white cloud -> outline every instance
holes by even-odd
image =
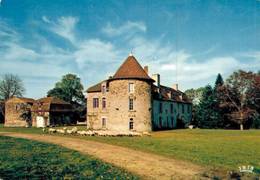
[[[242,61],[235,57],[231,56],[223,56],[209,57],[206,59],[196,59],[199,57],[198,54],[193,54],[184,50],[176,50],[174,44],[164,44],[163,40],[157,39],[147,39],[139,36],[133,38],[130,42],[130,46],[133,47],[133,53],[143,65],[149,65],[149,73],[161,73],[161,82],[166,85],[170,86],[177,81],[182,89],[204,86],[209,83],[214,83],[216,77],[219,72],[226,77],[234,71],[239,69],[252,70],[260,68],[259,58],[260,54],[259,52],[250,53],[246,53],[247,57],[251,58],[246,61]],[[205,50],[206,53],[201,54],[208,54],[208,50]]]
[[[133,34],[137,32],[146,32],[146,27],[144,23],[143,22],[139,22],[127,21],[127,22],[122,25],[123,26],[117,27],[113,27],[109,22],[102,30],[102,32],[109,36],[118,36],[124,34],[129,34],[127,35]]]
[[[65,16],[58,18],[56,22],[51,21],[50,19],[45,16],[43,16],[42,19],[44,22],[48,24],[48,28],[53,32],[66,39],[73,43],[75,42],[75,28],[79,20],[77,17],[67,16],[65,18]]]
[[[144,23],[132,22],[127,22],[119,27],[107,26],[101,30],[109,36],[121,35],[125,37],[131,33],[131,38],[127,39],[128,43],[124,46],[119,46],[115,43],[103,40],[98,38],[78,39],[76,33],[77,24],[80,19],[73,17],[61,17],[54,21],[43,15],[42,20],[50,31],[70,41],[73,47],[71,50],[55,46],[47,38],[37,34],[32,34],[36,44],[34,47],[28,47],[22,39],[22,35],[18,33],[12,28],[0,20],[0,39],[1,43],[0,48],[1,63],[0,70],[1,74],[6,73],[16,73],[21,76],[26,77],[25,84],[31,87],[29,93],[34,94],[34,86],[40,86],[41,83],[36,83],[39,77],[44,78],[44,88],[36,88],[45,90],[40,93],[47,92],[48,88],[53,86],[54,82],[63,75],[69,72],[76,73],[82,78],[84,85],[87,81],[87,87],[94,83],[104,79],[113,74],[131,50],[142,65],[148,65],[150,73],[160,73],[162,83],[169,86],[177,81],[182,89],[203,86],[215,80],[217,73],[221,73],[228,76],[231,72],[240,68],[248,70],[260,68],[260,51],[248,52],[238,55],[241,57],[246,57],[249,62],[243,62],[237,57],[229,56],[209,57],[206,59],[199,59],[199,55],[190,52],[184,49],[177,50],[173,44],[165,44],[163,39],[157,37],[148,39],[135,32],[146,32],[146,27]],[[214,50],[214,47],[209,50],[205,50],[204,55]],[[38,97],[45,95],[39,93]],[[120,36],[120,40],[125,39]]]
[[[108,42],[104,42],[98,39],[89,39],[91,40],[86,40],[81,43],[79,43],[78,50],[76,50],[74,54],[76,62],[78,63],[79,67],[83,67],[87,64],[91,62],[94,63],[92,62],[99,63],[97,62],[107,63],[109,60],[110,62],[113,61],[118,60],[118,54],[116,49],[112,44]]]

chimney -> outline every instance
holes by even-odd
[[[153,74],[152,77],[153,80],[155,80],[155,83],[154,84],[159,87],[160,87],[160,74]]]
[[[148,76],[148,66],[144,66],[144,70]]]
[[[178,84],[173,84],[172,88],[177,91],[178,91]]]

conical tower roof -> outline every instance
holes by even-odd
[[[117,79],[140,79],[149,81],[153,81],[155,80],[151,79],[139,63],[133,55],[129,55],[127,59],[124,62],[119,68],[114,75],[110,80]]]

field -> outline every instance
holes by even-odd
[[[174,158],[188,161],[208,167],[232,170],[237,170],[239,166],[246,165],[251,165],[260,170],[260,131],[256,130],[247,130],[243,131],[235,130],[208,130],[194,129],[192,130],[177,130],[157,132],[153,132],[151,137],[134,137],[136,138],[128,137],[87,137],[75,136],[75,138],[80,138],[128,147],[130,148]],[[33,128],[0,128],[0,131],[12,131],[30,133],[42,133],[41,130]]]
[[[83,155],[75,151],[70,150],[59,146],[27,140],[7,137],[0,137],[0,179],[70,179],[137,179],[139,178],[121,169],[95,159],[89,156]]]

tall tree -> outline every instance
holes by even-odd
[[[221,100],[221,106],[229,108],[230,112],[229,116],[233,121],[240,125],[240,129],[243,130],[245,122],[249,119],[250,115],[252,115],[253,109],[248,106],[248,93],[253,84],[253,81],[255,74],[251,72],[246,72],[242,70],[240,70],[235,72],[226,80],[226,84],[220,89],[220,93],[222,93]]]
[[[67,74],[62,77],[61,81],[60,81],[56,83],[54,88],[49,91],[48,90],[47,96],[50,96],[57,97],[67,102],[74,103],[84,104],[85,103],[85,99],[83,94],[83,90],[84,90],[83,86],[81,83],[80,78],[73,74]]]
[[[220,120],[219,114],[216,110],[216,102],[214,94],[214,91],[210,85],[209,85],[205,87],[203,92],[202,94],[202,98],[197,108],[197,114],[198,126],[201,128],[218,128],[218,124],[219,118]]]
[[[214,105],[215,105],[214,110],[215,108],[216,113],[218,113],[218,116],[219,118],[217,122],[218,122],[217,124],[218,128],[224,128],[225,124],[225,116],[224,118],[225,109],[220,107],[220,100],[221,102],[220,96],[222,96],[221,92],[219,90],[224,84],[223,78],[222,77],[220,73],[219,72],[215,81],[214,92],[213,96],[214,96],[213,98],[215,102]]]
[[[217,77],[215,83],[215,89],[216,89],[224,84],[224,82],[222,77],[220,73],[217,75]]]
[[[22,81],[17,75],[9,74],[5,74],[0,82],[0,99],[6,100],[14,96],[18,96],[19,97],[23,96],[25,89]]]

